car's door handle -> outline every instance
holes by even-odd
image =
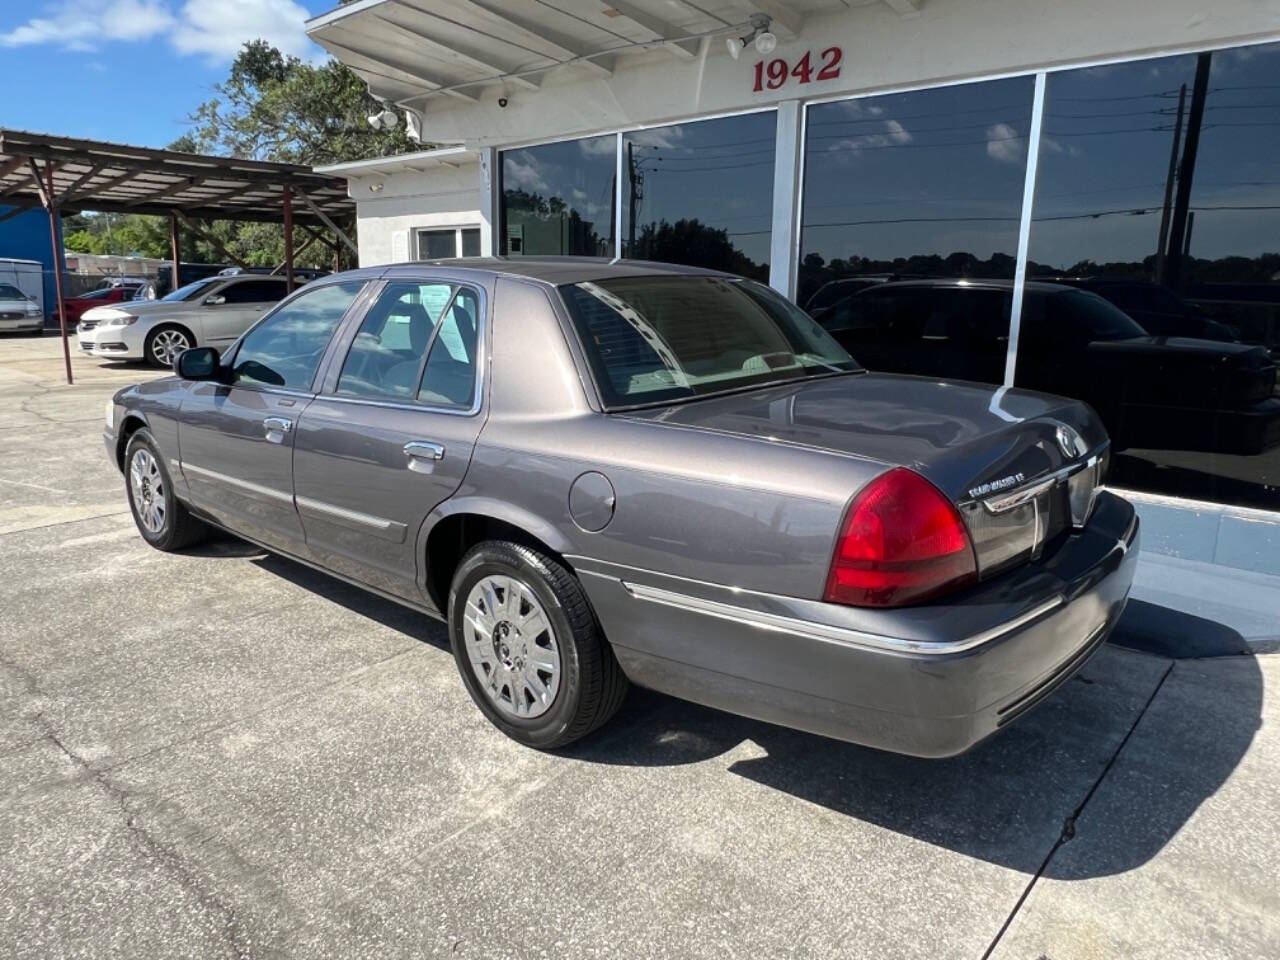
[[[286,418],[278,417],[268,417],[263,419],[262,423],[268,442],[281,443],[292,428],[292,421]]]
[[[430,474],[434,472],[435,465],[444,458],[445,449],[443,445],[428,441],[415,441],[405,444],[404,449],[407,459],[406,467],[415,472]]]
[[[416,441],[407,443],[404,447],[405,454],[411,459],[417,459],[440,460],[444,457],[445,449],[443,445],[428,441]]]

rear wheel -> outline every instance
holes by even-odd
[[[209,527],[194,516],[174,494],[169,474],[152,436],[146,429],[139,429],[130,438],[125,455],[126,487],[130,508],[139,531],[148,543],[160,550],[172,551],[198,543],[208,537]]]
[[[145,341],[144,350],[145,359],[150,365],[161,368],[171,368],[178,355],[194,346],[194,339],[190,333],[181,327],[170,325],[159,327],[148,334]]]
[[[449,596],[449,624],[455,660],[470,695],[490,721],[510,737],[534,748],[550,749],[566,745],[597,729],[613,716],[625,697],[627,682],[576,578],[560,562],[530,547],[506,541],[486,541],[469,550],[455,573]]]

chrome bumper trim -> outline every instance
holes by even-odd
[[[963,652],[993,641],[1028,624],[1062,605],[1066,599],[1058,594],[1021,615],[976,635],[953,641],[919,641],[868,633],[761,611],[622,580],[622,587],[636,599],[727,620],[758,629],[782,632],[810,639],[883,652],[918,655],[949,655]]]

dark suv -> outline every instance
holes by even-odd
[[[1276,370],[1266,347],[1199,338],[1152,335],[1128,315],[1097,294],[1062,284],[1028,281],[1023,304],[1016,385],[1086,400],[1101,415],[1117,450],[1132,447],[1255,455],[1280,444],[1280,397],[1275,396]],[[856,359],[871,369],[992,383],[1004,381],[1012,289],[1010,281],[942,279],[880,284],[839,301],[819,316],[819,321]]]

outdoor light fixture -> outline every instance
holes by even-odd
[[[384,126],[389,129],[396,127],[399,122],[399,115],[388,106],[384,106],[384,108],[378,113],[372,115],[367,118],[369,125],[375,130],[381,130]]]
[[[726,44],[731,57],[737,60],[746,46],[754,41],[755,49],[762,55],[770,53],[776,48],[777,42],[776,36],[768,30],[771,23],[771,17],[763,14],[753,14],[749,22],[752,28],[751,32],[745,36],[731,36],[726,39]]]

